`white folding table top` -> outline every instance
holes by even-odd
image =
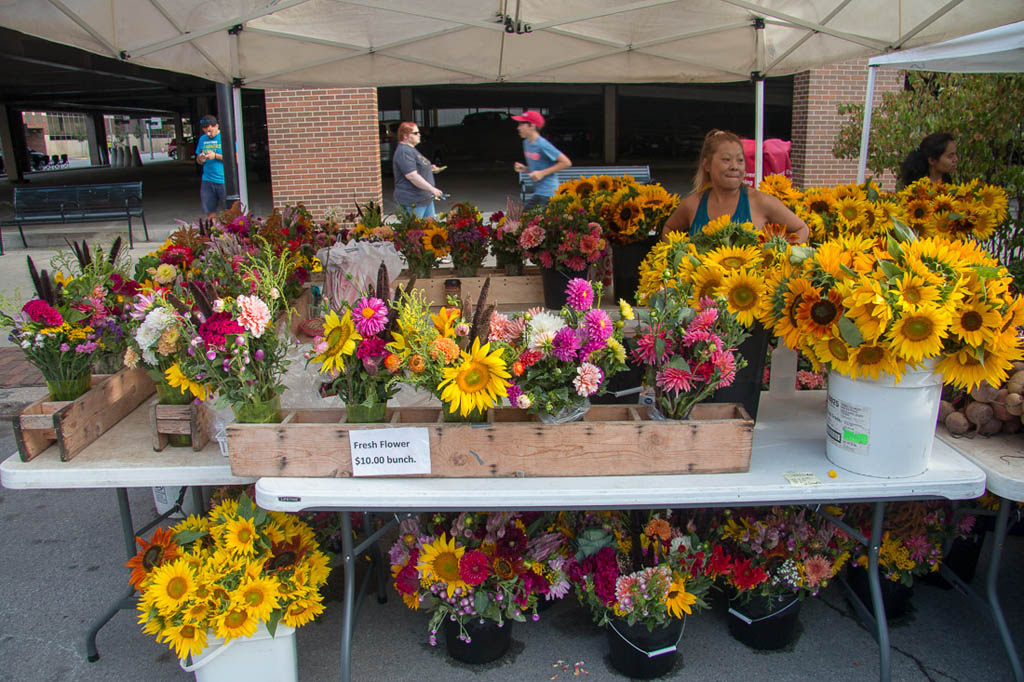
[[[943,441],[974,463],[986,473],[986,487],[995,494],[1012,501],[1024,501],[1024,436],[1017,434],[1003,434],[989,438],[980,437],[970,438],[955,438],[941,425],[937,430],[936,442]]]
[[[808,391],[789,394],[763,393],[749,472],[729,474],[520,478],[261,478],[256,485],[256,501],[265,509],[292,511],[308,509],[387,511],[607,508],[634,508],[860,501],[883,499],[937,498],[964,499],[980,496],[985,488],[985,473],[942,441],[936,439],[928,471],[910,478],[884,479],[850,473],[831,464],[825,457],[825,391]],[[811,473],[821,485],[795,486],[784,475],[788,473]],[[834,469],[838,475],[831,479],[827,473]]]
[[[0,481],[4,487],[17,489],[92,488],[246,484],[256,479],[233,476],[227,458],[221,455],[217,441],[212,439],[202,451],[194,452],[190,448],[168,447],[161,452],[153,451],[148,408],[144,405],[134,411],[68,462],[60,461],[58,447],[52,446],[29,462],[22,462],[17,452],[0,464]]]

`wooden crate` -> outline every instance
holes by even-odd
[[[652,421],[644,407],[633,405],[593,405],[583,421],[557,425],[544,424],[532,415],[512,407],[489,410],[487,424],[442,423],[439,408],[389,408],[387,424],[346,424],[344,408],[301,409],[287,413],[283,423],[262,425],[233,424],[226,427],[231,471],[238,476],[315,477],[347,477],[352,475],[349,430],[384,429],[394,426],[421,426],[429,428],[432,477],[533,477],[746,472],[749,468],[754,422],[738,403],[706,403],[695,406],[691,421]]]
[[[193,451],[201,451],[209,441],[212,433],[213,414],[206,404],[168,405],[159,404],[155,398],[150,405],[150,423],[154,450],[160,452],[168,446],[168,435],[189,435],[191,439],[191,447]]]
[[[111,375],[93,375],[91,390],[73,401],[52,402],[47,398],[31,404],[13,419],[14,434],[22,460],[28,462],[56,442],[59,448],[61,461],[68,461],[145,401],[155,390],[153,382],[142,368],[126,369]]]
[[[458,277],[453,269],[433,269],[430,278],[416,278],[415,288],[422,291],[427,302],[433,302],[435,308],[445,304],[444,280],[453,278],[460,280],[462,300],[468,299],[475,305],[486,278],[490,275],[491,281],[488,298],[488,302],[504,307],[515,306],[517,310],[535,306],[542,306],[544,300],[541,274],[538,267],[527,267],[521,276],[508,276],[504,274],[504,268],[479,268],[477,277]],[[410,279],[407,270],[392,284],[396,285],[405,285]]]

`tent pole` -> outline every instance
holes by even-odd
[[[232,80],[232,90],[236,160],[239,198],[242,205],[248,212],[252,209],[249,201],[246,166],[246,152],[241,93],[241,85],[238,44],[241,25],[229,31],[229,37]]]
[[[857,184],[864,184],[866,177],[866,171],[868,151],[875,85],[875,81],[877,66],[872,65],[869,68],[866,91],[858,165],[857,172]]]
[[[754,188],[759,187],[763,177],[764,122],[764,32],[766,23],[763,17],[756,17],[754,22],[755,32],[755,50],[757,70],[751,76],[755,86],[755,151]]]

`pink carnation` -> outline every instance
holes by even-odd
[[[260,338],[266,329],[271,320],[271,315],[268,306],[259,297],[241,295],[236,299],[239,309],[238,320],[241,325],[256,338]]]

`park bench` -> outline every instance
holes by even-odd
[[[132,182],[50,187],[14,187],[13,204],[13,217],[0,222],[0,228],[4,225],[17,225],[24,246],[28,247],[22,225],[43,224],[64,224],[84,222],[97,222],[127,217],[129,242],[133,247],[132,217],[141,217],[146,241],[150,241],[142,204],[142,181]],[[0,229],[0,255],[4,253],[2,234]]]
[[[599,175],[606,175],[612,177],[632,176],[638,183],[645,184],[652,182],[650,166],[573,166],[555,172],[557,186],[568,180]],[[519,177],[521,199],[524,203],[534,192],[534,185],[527,172],[520,172]]]

